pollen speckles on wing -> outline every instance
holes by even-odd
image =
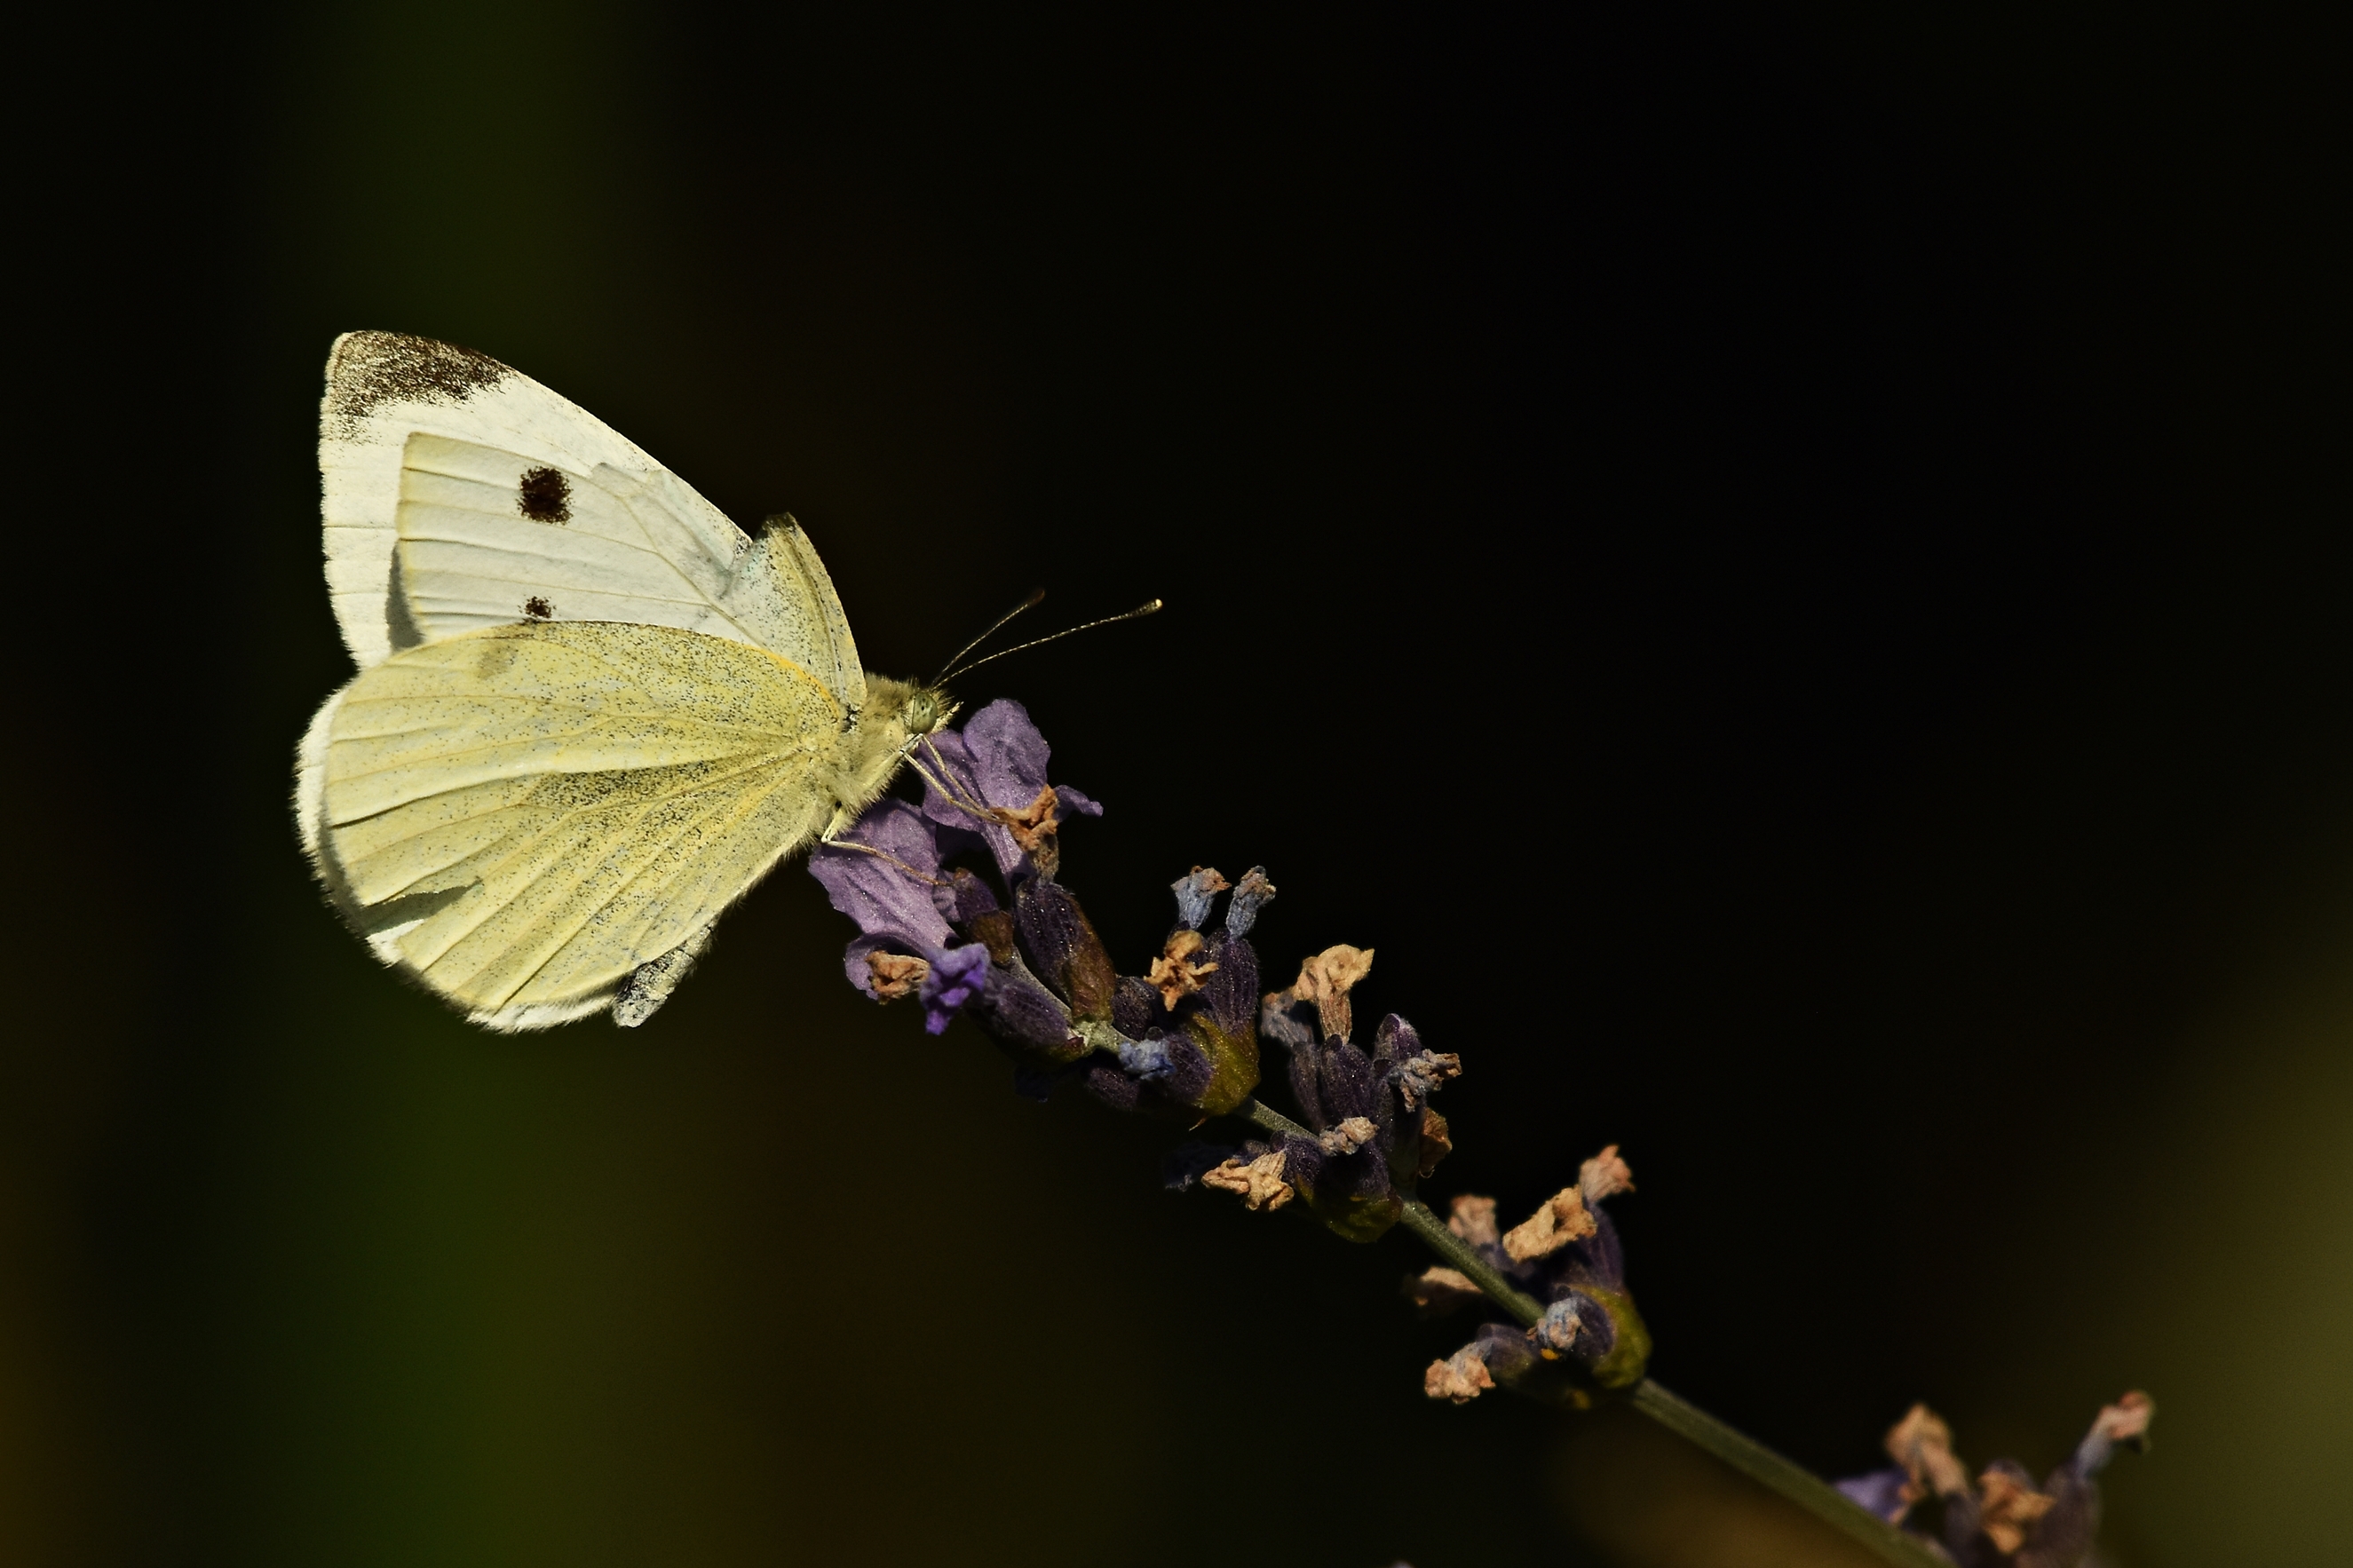
[[[558,524],[568,522],[572,517],[569,482],[560,470],[548,467],[537,467],[526,470],[521,477],[517,508],[523,517],[538,522]]]

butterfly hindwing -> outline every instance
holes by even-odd
[[[607,1006],[640,969],[662,995],[706,939],[711,921],[782,858],[823,829],[835,795],[826,765],[843,709],[810,673],[748,645],[659,626],[559,623],[497,626],[392,653],[332,699],[305,748],[319,777],[306,825],[335,900],[381,955],[493,1027],[532,1027]]]

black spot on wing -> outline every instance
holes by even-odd
[[[516,374],[508,367],[480,353],[455,345],[396,333],[361,331],[338,338],[329,361],[322,421],[329,434],[349,438],[370,412],[387,403],[412,401],[448,405],[458,404]]]
[[[526,470],[520,479],[518,509],[522,516],[535,521],[553,524],[567,523],[572,514],[569,505],[570,487],[566,477],[559,470],[545,466]]]
[[[544,596],[534,595],[523,602],[522,610],[526,618],[536,621],[544,621],[553,618],[554,608]]]
[[[431,917],[480,884],[476,884],[426,893],[396,896],[381,903],[363,908],[351,905],[346,917],[364,934],[371,935]]]
[[[412,615],[405,589],[404,568],[399,551],[396,548],[391,563],[385,605],[386,631],[389,649],[396,653],[421,645],[426,639]]]

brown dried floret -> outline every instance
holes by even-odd
[[[1966,1470],[1953,1451],[1950,1427],[1924,1404],[1917,1404],[1890,1430],[1885,1439],[1886,1451],[1910,1476],[1915,1500],[1931,1491],[1941,1497],[1950,1497],[1967,1489]]]
[[[1493,1197],[1461,1194],[1451,1200],[1448,1228],[1455,1236],[1474,1247],[1495,1245],[1500,1240],[1495,1215],[1496,1201]]]
[[[1467,1347],[1446,1360],[1434,1361],[1425,1373],[1425,1394],[1431,1399],[1446,1398],[1461,1405],[1496,1385],[1476,1347]]]
[[[1468,1277],[1452,1268],[1434,1265],[1419,1276],[1407,1279],[1403,1286],[1403,1292],[1425,1318],[1438,1316],[1483,1294]]]
[[[1183,996],[1201,990],[1201,978],[1218,970],[1217,963],[1196,963],[1190,956],[1204,946],[1204,939],[1198,931],[1184,929],[1171,935],[1162,954],[1153,961],[1147,975],[1148,983],[1159,989],[1165,1007],[1173,1009]]]
[[[1580,1170],[1579,1190],[1588,1205],[1597,1204],[1619,1193],[1634,1191],[1630,1167],[1618,1154],[1619,1145],[1612,1143],[1596,1156],[1582,1163]]]
[[[1451,1151],[1451,1130],[1445,1118],[1428,1106],[1421,1109],[1419,1129],[1419,1152],[1417,1177],[1421,1180],[1429,1179],[1443,1158]]]
[[[1595,1234],[1599,1226],[1585,1204],[1580,1188],[1564,1188],[1537,1209],[1531,1218],[1504,1235],[1501,1241],[1507,1255],[1520,1263],[1549,1255],[1577,1240]]]
[[[1328,1155],[1344,1155],[1353,1153],[1377,1136],[1377,1129],[1370,1120],[1361,1116],[1348,1118],[1320,1134],[1318,1140],[1322,1151]]]
[[[2002,1554],[2016,1553],[2037,1521],[2055,1505],[2056,1498],[2041,1492],[2006,1469],[1989,1468],[1979,1477],[1980,1504],[1979,1528]]]
[[[2094,1419],[2093,1433],[2115,1444],[2140,1447],[2146,1446],[2147,1431],[2154,1414],[2154,1401],[2144,1392],[2133,1391],[2122,1395],[2116,1404],[2105,1406]]]
[[[866,959],[871,976],[873,993],[878,999],[885,1002],[913,994],[930,972],[930,964],[923,958],[877,951],[867,953]]]
[[[1023,852],[1033,856],[1050,855],[1053,838],[1058,830],[1057,805],[1059,799],[1052,786],[1043,786],[1029,805],[1018,811],[1004,807],[990,807],[987,814],[1007,828]]]
[[[1280,1150],[1260,1156],[1247,1163],[1231,1157],[1199,1177],[1204,1185],[1237,1193],[1252,1212],[1263,1207],[1271,1212],[1283,1206],[1293,1195],[1293,1189],[1282,1179],[1286,1155]]]
[[[1291,990],[1294,998],[1316,1006],[1325,1037],[1349,1038],[1354,1020],[1347,993],[1369,973],[1375,952],[1339,943],[1303,962],[1299,978]]]

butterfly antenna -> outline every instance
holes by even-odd
[[[1086,623],[1005,649],[944,674],[940,679],[944,681],[955,675],[965,673],[999,658],[1095,627],[1144,617],[1157,612],[1163,607],[1163,601],[1155,598],[1128,612]]]
[[[956,662],[1022,613],[1042,602],[1046,591],[1041,587],[1035,590],[1022,602],[1008,612],[956,653],[928,684],[935,688],[955,672]]]

